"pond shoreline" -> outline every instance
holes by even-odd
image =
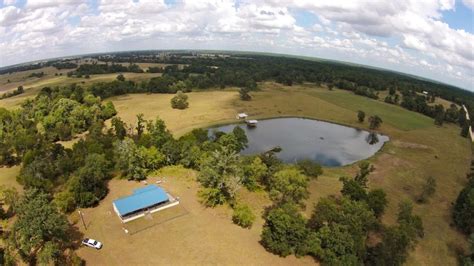
[[[244,155],[257,154],[264,152],[272,147],[281,146],[284,150],[276,156],[287,163],[293,163],[293,161],[301,160],[306,158],[319,163],[326,167],[341,167],[351,165],[360,161],[369,159],[376,155],[382,150],[384,150],[385,142],[390,141],[390,136],[358,127],[350,126],[345,124],[302,116],[272,116],[270,117],[260,117],[260,123],[255,127],[250,128],[245,126],[244,120],[237,120],[228,122],[216,123],[208,127],[204,127],[211,135],[213,130],[220,130],[226,132],[230,132],[234,126],[240,126],[242,125],[249,139],[249,146],[240,153]],[[370,144],[367,139],[372,133],[376,133],[379,140],[376,143]]]

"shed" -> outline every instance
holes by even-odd
[[[115,212],[119,215],[122,220],[125,218],[133,215],[147,210],[153,208],[157,207],[168,202],[169,198],[166,192],[160,187],[153,184],[137,189],[135,189],[132,195],[118,199],[113,201],[113,205]]]
[[[237,114],[236,118],[239,119],[245,119],[249,116],[245,113],[240,113],[238,114]]]

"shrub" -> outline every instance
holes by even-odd
[[[302,160],[297,162],[297,165],[298,167],[305,175],[316,178],[317,177],[323,173],[323,171],[321,165],[315,162],[305,159],[307,160]]]
[[[248,205],[244,205],[242,204],[243,205],[238,205],[234,208],[234,212],[232,218],[233,222],[238,225],[244,228],[250,228],[252,225],[256,217],[255,216],[252,211]]]
[[[200,200],[200,202],[206,206],[207,207],[215,207],[215,206],[223,204],[226,200],[224,195],[223,195],[219,189],[215,188],[202,188],[202,189],[198,191],[198,196]]]
[[[188,108],[189,104],[187,100],[188,98],[189,97],[182,92],[183,91],[178,91],[176,95],[171,100],[171,104],[172,108],[177,109],[184,109]]]

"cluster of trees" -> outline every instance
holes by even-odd
[[[94,63],[90,64],[82,64],[74,71],[68,72],[68,76],[72,76],[81,77],[86,75],[99,74],[117,73],[124,72],[143,73],[144,71],[136,64],[130,64],[127,66],[120,64],[101,64]]]
[[[44,65],[40,63],[35,63],[33,64],[19,65],[2,68],[0,70],[0,75],[7,74],[11,74],[17,72],[27,71],[30,70],[34,70],[42,68]]]
[[[17,265],[18,260],[22,260],[31,265],[83,265],[84,263],[73,251],[73,244],[71,236],[72,230],[65,215],[59,212],[50,195],[39,190],[35,189],[26,190],[21,196],[13,189],[2,187],[0,190],[0,200],[3,206],[6,207],[8,212],[3,214],[0,218],[4,221],[9,218],[16,217],[12,223],[4,222],[2,228],[2,234],[3,244],[0,253],[0,261],[2,265]]]
[[[249,156],[243,156],[238,153],[247,146],[247,138],[243,130],[239,127],[235,127],[230,133],[216,132],[211,137],[214,148],[209,149],[209,143],[199,149],[203,152],[197,165],[200,172],[198,179],[202,186],[199,196],[204,205],[210,207],[227,203],[234,209],[233,221],[240,226],[247,228],[251,226],[255,217],[250,207],[238,201],[237,196],[239,190],[246,189],[250,191],[263,190],[267,192],[272,200],[280,202],[295,201],[301,204],[309,195],[307,189],[310,177],[315,178],[322,173],[321,166],[311,161],[301,161],[294,165],[285,165],[275,155],[281,149],[273,149],[259,155]]]
[[[103,105],[100,98],[95,96],[81,87],[74,85],[68,87],[58,88],[44,87],[34,99],[28,99],[23,103],[21,112],[25,119],[32,119],[35,123],[39,125],[46,138],[50,140],[70,140],[74,134],[81,133],[87,130],[96,121],[109,119],[116,114],[116,110],[111,102],[105,102]]]
[[[303,204],[303,200],[307,198],[307,185],[295,170],[289,170],[279,175],[287,176],[287,188],[283,190],[286,197],[273,197],[274,205],[265,214],[265,223],[262,233],[262,243],[269,251],[282,256],[293,254],[297,256],[310,255],[327,265],[400,265],[405,262],[409,252],[415,245],[418,239],[423,236],[423,226],[420,218],[412,213],[412,205],[408,202],[401,202],[397,225],[385,226],[379,221],[387,204],[385,192],[379,189],[367,190],[368,176],[374,168],[368,163],[363,161],[360,165],[359,173],[353,178],[340,178],[343,183],[342,197],[330,196],[322,199],[317,203],[309,220],[303,217],[300,210]]]
[[[147,72],[163,73],[163,76],[139,83],[128,81],[120,81],[96,85],[94,94],[103,98],[126,93],[146,92],[157,93],[175,93],[179,90],[188,91],[194,89],[223,88],[229,86],[235,86],[244,88],[240,92],[241,100],[251,100],[248,92],[257,88],[257,82],[272,80],[287,85],[309,82],[318,84],[325,83],[329,88],[336,87],[377,100],[379,91],[389,89],[389,95],[385,97],[384,101],[392,104],[398,104],[404,108],[424,114],[435,119],[436,124],[441,125],[444,121],[448,122],[464,124],[460,122],[461,113],[455,105],[445,110],[442,105],[433,105],[435,97],[441,97],[459,104],[465,104],[474,114],[474,94],[452,86],[421,80],[395,73],[372,69],[366,69],[337,63],[313,61],[292,58],[255,55],[236,56],[224,58],[216,57],[211,58],[186,56],[178,53],[166,57],[150,56],[151,51],[137,54],[117,54],[112,57],[98,57],[98,59],[109,61],[105,64],[82,64],[74,71],[68,72],[69,76],[87,77],[92,74],[99,74],[123,72],[144,72],[139,66],[131,62],[151,62],[172,64],[165,67],[150,67]],[[68,62],[55,62],[54,64],[75,64]],[[129,62],[128,66],[123,65],[119,62]],[[186,65],[180,69],[177,64]],[[428,96],[421,93],[428,92]]]
[[[66,69],[74,69],[78,67],[78,64],[75,63],[70,61],[57,61],[59,62],[54,62],[50,65],[52,66],[59,70]]]
[[[11,97],[22,94],[23,92],[24,94],[24,90],[23,86],[18,86],[20,87],[16,87],[18,88],[14,90],[13,91],[4,93],[0,98],[1,99],[3,99]]]
[[[40,78],[46,75],[45,74],[42,70],[41,72],[35,72],[31,73],[28,77],[31,77]]]

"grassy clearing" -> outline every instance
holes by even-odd
[[[370,177],[371,186],[383,188],[388,194],[390,202],[384,221],[388,223],[394,222],[396,216],[398,203],[404,199],[416,200],[425,179],[429,176],[436,177],[438,190],[428,203],[415,206],[416,213],[423,218],[425,229],[425,235],[409,258],[409,265],[432,265],[437,264],[452,265],[457,263],[451,247],[452,243],[465,243],[465,238],[451,227],[450,211],[451,205],[465,182],[465,176],[471,156],[469,141],[459,136],[459,128],[453,125],[438,127],[434,126],[432,119],[398,107],[339,90],[330,91],[305,85],[301,86],[285,87],[271,83],[265,83],[261,91],[252,93],[253,100],[249,102],[240,101],[236,91],[197,92],[189,94],[190,109],[183,111],[171,109],[169,102],[171,95],[130,95],[112,99],[120,116],[129,123],[134,123],[135,115],[140,112],[150,119],[158,116],[163,119],[175,135],[180,135],[196,127],[208,126],[212,123],[224,123],[235,120],[234,116],[238,112],[245,111],[253,118],[259,118],[281,116],[305,116],[365,128],[369,127],[367,122],[361,124],[356,121],[356,111],[362,108],[368,115],[375,114],[381,116],[384,122],[380,131],[390,136],[392,140],[380,152],[370,159],[377,169]],[[343,175],[352,176],[356,170],[356,165],[339,168],[327,168],[324,175],[310,184],[311,196],[307,203],[306,215],[310,214],[314,203],[322,196],[338,193],[341,185],[337,178]],[[254,210],[261,211],[268,202],[263,195],[252,193],[242,193],[242,200],[250,204]],[[256,222],[256,227],[260,227],[262,220]],[[259,232],[254,236],[257,240]]]
[[[176,135],[181,135],[189,131],[194,128],[211,125],[212,123],[225,121],[230,122],[235,118],[236,112],[233,103],[238,100],[238,93],[235,91],[213,91],[209,92],[194,92],[187,94],[189,96],[188,100],[190,104],[189,108],[182,110],[172,109],[170,101],[174,94],[133,94],[115,97],[110,99],[114,104],[121,118],[128,124],[136,124],[136,115],[140,113],[144,114],[145,119],[154,119],[158,116],[165,121],[169,129]]]
[[[180,197],[180,206],[169,209],[171,212],[175,208],[181,212],[183,208],[187,211],[186,215],[160,223],[170,212],[156,213],[152,215],[152,220],[142,219],[141,223],[149,222],[153,226],[139,233],[131,235],[125,234],[122,228],[130,225],[121,223],[112,208],[112,201],[120,196],[128,195],[133,189],[144,185],[140,183],[121,180],[112,180],[109,185],[110,193],[97,208],[82,210],[88,229],[83,231],[85,236],[96,238],[104,242],[104,248],[99,252],[90,248],[83,247],[78,250],[78,255],[90,262],[99,265],[139,265],[160,264],[201,265],[290,265],[315,264],[311,258],[298,259],[292,256],[284,258],[269,253],[258,243],[260,226],[254,226],[251,230],[241,228],[232,224],[230,211],[224,207],[212,209],[206,209],[196,200],[197,185],[194,181],[195,172],[175,167],[162,169],[156,176],[148,179],[149,183],[166,178],[162,186],[172,194]],[[77,224],[81,229],[83,225]]]
[[[20,172],[21,167],[19,166],[15,166],[11,167],[0,167],[0,186],[14,187],[18,190],[22,190],[22,186],[16,182],[16,177]]]

